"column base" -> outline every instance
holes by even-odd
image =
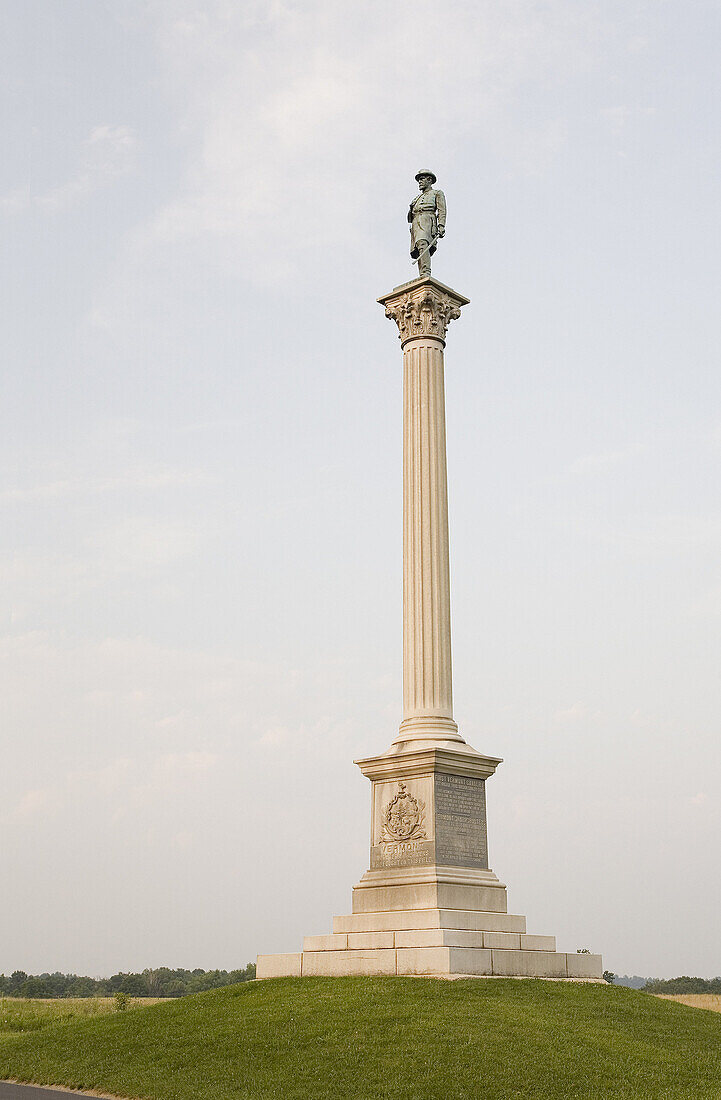
[[[429,747],[429,745],[445,746],[458,745],[467,745],[458,731],[458,727],[453,719],[445,716],[422,715],[405,718],[400,725],[398,735],[392,743],[389,752],[410,751]]]
[[[506,888],[491,870],[432,865],[420,867],[391,868],[367,871],[357,885],[353,887],[353,914],[374,912],[405,911],[415,909],[432,909],[477,911],[506,914],[507,910]]]

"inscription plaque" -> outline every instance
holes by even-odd
[[[434,785],[435,799],[435,842],[437,863],[458,866],[488,868],[485,781],[472,777],[436,773]]]
[[[409,841],[389,844],[385,843],[371,848],[371,869],[420,866],[434,864],[434,843],[429,841]]]

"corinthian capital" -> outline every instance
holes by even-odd
[[[378,299],[379,303],[385,306],[386,317],[396,322],[402,344],[415,337],[435,337],[444,342],[448,326],[452,320],[459,318],[461,309],[469,300],[433,278],[427,277],[396,288],[390,293]]]

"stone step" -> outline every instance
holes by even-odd
[[[396,974],[463,974],[483,976],[542,977],[549,978],[602,978],[601,956],[569,954],[547,951],[463,948],[431,947],[400,949],[396,951]]]
[[[295,977],[301,977],[302,959],[302,952],[292,953],[262,954],[257,956],[256,967],[256,978],[261,979],[286,976]]]
[[[356,932],[304,937],[303,952],[385,950],[395,948],[436,947],[459,947],[556,952],[555,936],[528,935],[516,932],[507,932],[431,928],[390,931]]]
[[[345,915],[333,917],[333,933],[359,933],[441,928],[478,931],[526,933],[526,917],[504,913],[470,910],[429,908],[425,909],[403,910]]]
[[[436,908],[468,910],[503,913],[507,912],[506,888],[495,879],[495,884],[449,881],[432,878],[428,881],[397,883],[369,878],[377,873],[372,871],[366,873],[360,883],[352,888],[352,910],[354,914],[367,914],[375,912],[402,911],[410,909]],[[385,883],[376,885],[377,881]]]
[[[392,949],[378,949],[374,950],[334,951],[302,952],[302,976],[379,975],[395,975],[397,971],[396,951]]]
[[[390,949],[306,951],[297,956],[258,956],[258,978],[289,974],[307,976],[358,975],[398,975],[524,977],[602,981],[602,963],[600,955],[584,955],[538,950],[517,950],[446,946],[442,947],[414,947]]]

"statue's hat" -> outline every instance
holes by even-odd
[[[432,171],[428,170],[421,170],[414,176],[417,181],[423,176],[429,176],[434,184],[437,180],[437,177]]]

